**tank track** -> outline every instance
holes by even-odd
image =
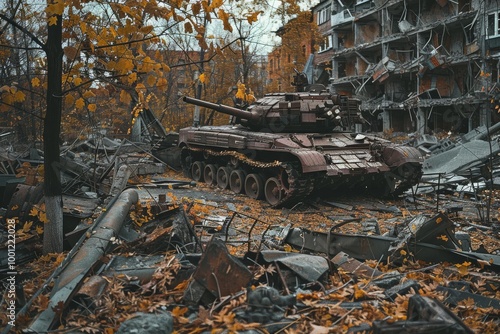
[[[274,207],[290,207],[302,201],[313,192],[317,183],[321,184],[322,178],[315,173],[305,174],[301,172],[299,163],[290,161],[282,162],[278,161],[266,162],[255,160],[246,156],[245,154],[232,150],[217,151],[204,148],[183,147],[183,157],[189,157],[188,161],[184,162],[183,169],[186,176],[190,176],[190,167],[193,162],[191,153],[196,153],[201,154],[206,158],[212,157],[229,158],[235,158],[238,163],[247,165],[254,172],[258,172],[269,177],[275,177],[279,179],[283,185],[282,193],[279,200],[275,203],[269,203]],[[422,165],[417,163],[406,163],[388,172],[385,176],[385,191],[382,191],[382,196],[386,197],[391,196],[398,196],[405,192],[418,183],[422,175]]]
[[[269,203],[274,207],[278,208],[283,207],[289,207],[298,203],[308,196],[314,190],[315,184],[315,179],[313,175],[301,173],[299,164],[294,162],[282,162],[278,161],[268,162],[257,161],[248,157],[242,153],[233,150],[217,151],[201,148],[186,147],[182,149],[189,151],[182,154],[186,156],[192,152],[202,153],[205,157],[209,156],[216,157],[233,158],[237,159],[238,163],[245,164],[255,171],[259,171],[263,174],[268,175],[271,177],[276,177],[282,181],[283,187],[282,198],[276,203]],[[182,166],[186,175],[189,175],[190,166]],[[285,176],[286,182],[283,182],[281,175]],[[193,161],[186,163],[190,165]]]
[[[306,175],[299,172],[299,168],[293,163],[281,163],[284,170],[288,177],[288,185],[289,183],[288,191],[284,194],[286,195],[280,202],[276,207],[288,207],[294,205],[298,203],[308,196],[314,190],[315,182],[314,178],[310,175]]]

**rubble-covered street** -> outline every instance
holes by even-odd
[[[500,252],[498,138],[486,146],[483,135],[469,134],[456,140],[425,137],[412,142],[428,154],[421,183],[399,197],[386,199],[344,193],[331,194],[317,193],[291,208],[274,209],[267,203],[186,178],[176,166],[176,150],[158,150],[146,143],[111,140],[104,136],[68,145],[63,150],[62,174],[64,187],[65,253],[41,255],[41,238],[45,218],[40,173],[43,151],[10,146],[3,151],[1,164],[2,216],[1,281],[6,288],[0,314],[2,333],[212,333],[217,332],[286,333],[497,333],[500,326]],[[8,241],[11,221],[15,221],[15,280],[11,280]],[[10,288],[15,290],[15,327],[6,295]]]

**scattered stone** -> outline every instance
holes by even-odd
[[[123,322],[116,333],[119,334],[168,334],[172,333],[173,329],[173,318],[169,313],[153,314],[141,313],[137,313],[134,317],[127,320]]]

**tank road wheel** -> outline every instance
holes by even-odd
[[[230,175],[229,182],[229,186],[232,191],[239,194],[244,192],[244,186],[245,182],[246,174],[243,170],[233,170]]]
[[[285,193],[281,183],[277,178],[273,177],[271,177],[266,181],[265,188],[265,195],[267,202],[273,206],[277,205],[284,197]]]
[[[217,171],[217,177],[216,175],[217,180],[217,184],[219,188],[223,189],[227,189],[229,185],[230,173],[230,169],[227,167],[219,167]]]
[[[230,158],[229,164],[234,168],[239,168],[241,163],[240,163],[239,159],[233,156],[233,157]]]
[[[211,185],[215,185],[216,183],[217,170],[217,166],[212,164],[207,164],[204,169],[204,179],[207,184]]]
[[[248,197],[255,199],[262,199],[264,194],[264,181],[262,177],[260,175],[252,173],[253,174],[248,174],[245,179],[245,192]]]
[[[204,173],[205,163],[201,161],[196,161],[192,164],[191,171],[192,179],[198,182],[203,182],[204,180]]]

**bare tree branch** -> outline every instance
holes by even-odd
[[[1,18],[6,21],[13,26],[31,38],[32,41],[41,47],[41,49],[46,50],[46,46],[45,43],[41,42],[36,36],[26,29],[20,25],[14,20],[0,13],[0,18]]]

